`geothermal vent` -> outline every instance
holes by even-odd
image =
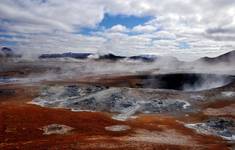
[[[181,90],[184,91],[198,91],[211,89],[225,86],[235,81],[235,77],[234,76],[226,75],[210,74],[190,73],[178,73],[174,74],[170,74],[152,75],[142,75],[130,76],[125,80],[116,80],[116,85],[119,86],[129,86],[135,88],[144,88],[163,89]],[[128,84],[123,84],[127,81],[128,79]]]

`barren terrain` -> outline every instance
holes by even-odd
[[[144,64],[149,67],[143,69],[137,68],[139,62],[130,64],[130,71],[126,66],[122,67],[124,62],[106,62],[90,60],[75,62],[63,62],[59,61],[37,62],[5,63],[1,71],[0,100],[0,149],[76,149],[141,149],[139,150],[147,149],[197,149],[226,150],[235,148],[235,115],[234,111],[235,101],[235,81],[232,71],[216,74],[215,72],[197,71],[193,74],[190,67],[181,68],[181,73],[177,70],[169,70],[158,68],[153,69],[156,65]],[[106,68],[103,64],[105,63],[115,67]],[[95,70],[96,66],[100,68]]]

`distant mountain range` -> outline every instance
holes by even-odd
[[[80,59],[84,59],[89,58],[87,57],[93,54],[89,53],[74,53],[68,52],[70,53],[55,54],[43,54],[39,56],[39,59],[43,59],[54,58],[71,58]]]
[[[125,59],[133,60],[137,60],[145,62],[152,62],[160,58],[155,55],[140,55],[127,57],[125,56],[121,56],[110,53],[107,54],[98,56],[99,57],[95,57],[96,60],[106,60],[115,61]],[[210,64],[225,63],[235,63],[235,50],[234,50],[216,57],[203,57],[193,62],[202,62]],[[95,54],[91,53],[73,53],[69,52],[71,53],[53,54],[43,54],[39,56],[39,59],[43,59],[58,58],[67,58],[82,59],[86,59]],[[164,56],[163,58],[160,59],[164,59]],[[176,57],[175,60],[177,60]]]
[[[123,59],[127,58],[124,56],[120,56],[109,53],[110,54],[100,55],[98,58],[98,59],[103,60],[114,60],[114,61]]]
[[[139,55],[137,56],[133,56],[129,57],[129,59],[134,60],[139,60],[147,62],[152,62],[156,60],[157,58],[157,56],[155,55]]]
[[[136,60],[146,62],[154,62],[154,61],[159,59],[164,60],[164,57],[159,57],[155,55],[141,55],[126,57],[128,56],[121,56],[110,53],[102,55],[95,57],[94,58],[95,54],[91,53],[77,53],[67,52],[69,53],[64,53],[58,54],[60,53],[48,54],[43,54],[38,57],[40,59],[62,58],[84,59],[91,58],[98,60],[105,60],[116,61],[125,59],[130,60]],[[210,64],[227,63],[234,63],[235,65],[235,50],[234,50],[227,53],[220,55],[216,57],[203,57],[193,62],[201,62]],[[21,56],[20,54],[16,54],[13,50],[7,47],[2,47],[0,50],[0,58],[20,58]],[[174,59],[171,60],[179,61],[176,58]]]
[[[139,60],[147,62],[152,62],[156,60],[157,58],[157,56],[153,55],[141,55],[128,57],[124,56],[120,56],[109,53],[110,54],[101,55],[94,59],[101,60],[108,60],[115,61],[125,59],[135,60]],[[90,58],[88,57],[95,55],[91,53],[73,53],[69,52],[71,53],[54,54],[43,54],[39,56],[39,59],[43,59],[58,58],[68,58],[81,59],[85,59]]]

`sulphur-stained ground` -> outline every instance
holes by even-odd
[[[112,114],[107,112],[71,111],[68,109],[43,107],[28,103],[40,95],[41,85],[8,84],[0,87],[1,94],[0,101],[0,149],[6,150],[21,149],[67,149],[101,149],[137,149],[141,150],[164,149],[204,149],[219,150],[234,149],[234,141],[223,139],[222,137],[209,134],[200,133],[193,129],[186,127],[185,124],[202,122],[212,116],[216,116],[234,118],[234,109],[235,101],[221,100],[217,102],[204,103],[199,106],[201,110],[196,113],[190,112],[187,114],[174,115],[157,113],[158,114],[137,114],[125,120],[119,121],[112,118]],[[53,134],[45,134],[45,131],[52,133]]]
[[[217,65],[210,69],[206,66],[201,67],[191,66],[168,67],[162,68],[162,64],[124,61],[119,62],[107,61],[86,60],[72,63],[64,61],[44,61],[9,63],[2,63],[0,69],[0,150],[113,150],[218,150],[235,150],[235,80],[233,68],[226,68],[228,72],[217,72]]]

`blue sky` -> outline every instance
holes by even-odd
[[[14,37],[11,35],[7,34],[7,32],[1,32],[0,30],[0,38],[3,38],[0,40],[0,44],[6,46],[10,46],[8,47],[13,46],[16,44],[16,43],[10,40]]]
[[[132,28],[138,25],[140,25],[145,23],[150,20],[154,18],[150,16],[135,16],[131,15],[133,16],[121,15],[113,15],[105,14],[103,19],[99,24],[99,26],[107,28],[111,28],[112,26],[117,25],[119,24],[124,26],[128,28]]]
[[[131,16],[125,15],[114,15],[104,14],[104,17],[100,23],[94,28],[84,28],[80,29],[79,33],[86,35],[90,35],[92,33],[102,30],[110,28],[116,25],[121,25],[126,27],[127,28],[132,28],[138,25],[142,25],[147,22],[154,18],[151,16],[137,16],[129,15]]]

